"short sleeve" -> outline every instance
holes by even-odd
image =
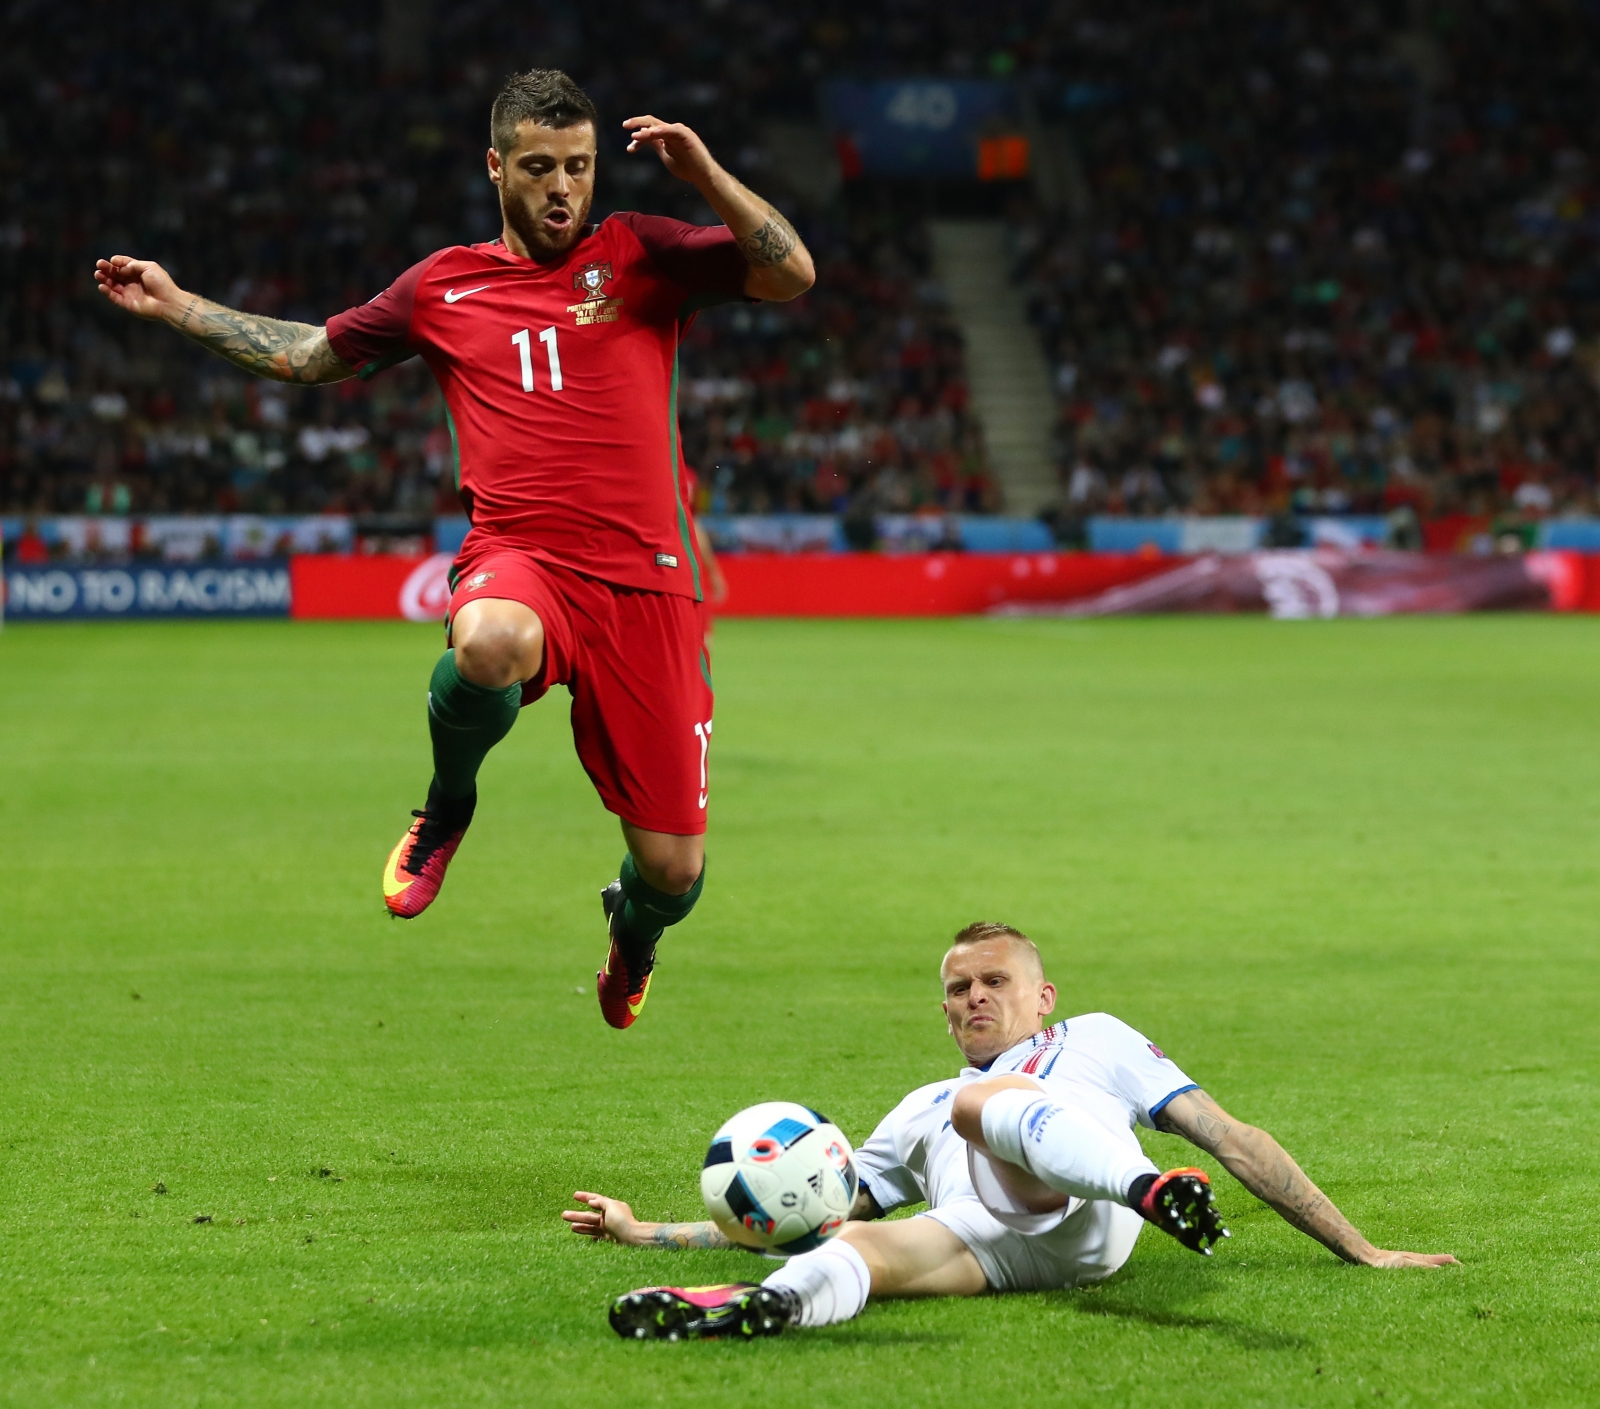
[[[921,1202],[925,1197],[912,1172],[899,1159],[894,1132],[897,1109],[882,1120],[867,1141],[855,1151],[857,1172],[861,1187],[868,1191],[881,1209],[886,1213],[909,1204]]]
[[[704,227],[662,217],[622,211],[612,217],[628,227],[640,241],[658,272],[692,296],[717,296],[729,300],[741,297],[749,268],[730,230],[724,225]]]
[[[1096,1014],[1073,1023],[1080,1028],[1092,1022],[1096,1027],[1094,1051],[1109,1073],[1115,1092],[1134,1109],[1139,1124],[1154,1129],[1154,1116],[1174,1097],[1198,1086],[1157,1045],[1127,1024],[1108,1014]]]
[[[387,288],[367,303],[333,316],[325,325],[330,344],[342,360],[365,379],[416,354],[417,349],[410,344],[410,329],[416,289],[423,273],[434,256],[407,269]]]

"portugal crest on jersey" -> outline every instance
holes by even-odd
[[[597,301],[605,298],[604,285],[614,277],[612,266],[609,261],[596,261],[585,265],[573,274],[573,287],[584,296],[585,301]]]
[[[573,288],[582,295],[582,301],[569,307],[568,311],[574,314],[576,325],[583,326],[599,322],[615,322],[623,300],[619,297],[608,297],[604,286],[615,277],[610,261],[594,261],[579,268],[573,275]]]

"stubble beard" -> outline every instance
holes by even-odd
[[[502,212],[505,222],[518,236],[533,259],[541,261],[553,260],[571,249],[580,237],[594,200],[591,192],[579,206],[569,206],[572,217],[558,239],[553,240],[534,211],[532,202],[513,195],[502,188],[501,197]]]

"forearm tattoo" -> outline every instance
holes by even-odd
[[[1291,1155],[1268,1134],[1245,1126],[1236,1130],[1224,1111],[1204,1092],[1195,1092],[1191,1097],[1172,1103],[1156,1116],[1157,1128],[1179,1135],[1217,1157],[1242,1184],[1297,1229],[1319,1241],[1345,1260],[1356,1261],[1361,1235],[1295,1163]]]
[[[784,263],[799,245],[799,237],[790,223],[777,210],[768,206],[769,218],[759,229],[739,242],[741,250],[748,263],[754,268],[766,268]]]
[[[1198,1091],[1163,1108],[1155,1118],[1156,1127],[1164,1132],[1176,1134],[1213,1154],[1232,1128],[1224,1113],[1203,1091]]]
[[[691,1223],[670,1223],[657,1225],[651,1236],[652,1244],[663,1248],[690,1249],[729,1249],[734,1245],[713,1223],[707,1222]]]
[[[1228,1122],[1201,1108],[1194,1113],[1193,1122],[1193,1143],[1209,1151],[1214,1151],[1229,1130]]]
[[[354,373],[333,350],[324,328],[244,313],[202,299],[193,300],[177,327],[186,336],[244,370],[273,380],[309,384],[341,381]]]

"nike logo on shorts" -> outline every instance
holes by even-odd
[[[491,286],[485,285],[459,292],[453,289],[447,290],[443,296],[444,300],[447,304],[452,304],[472,294],[484,290]]]

